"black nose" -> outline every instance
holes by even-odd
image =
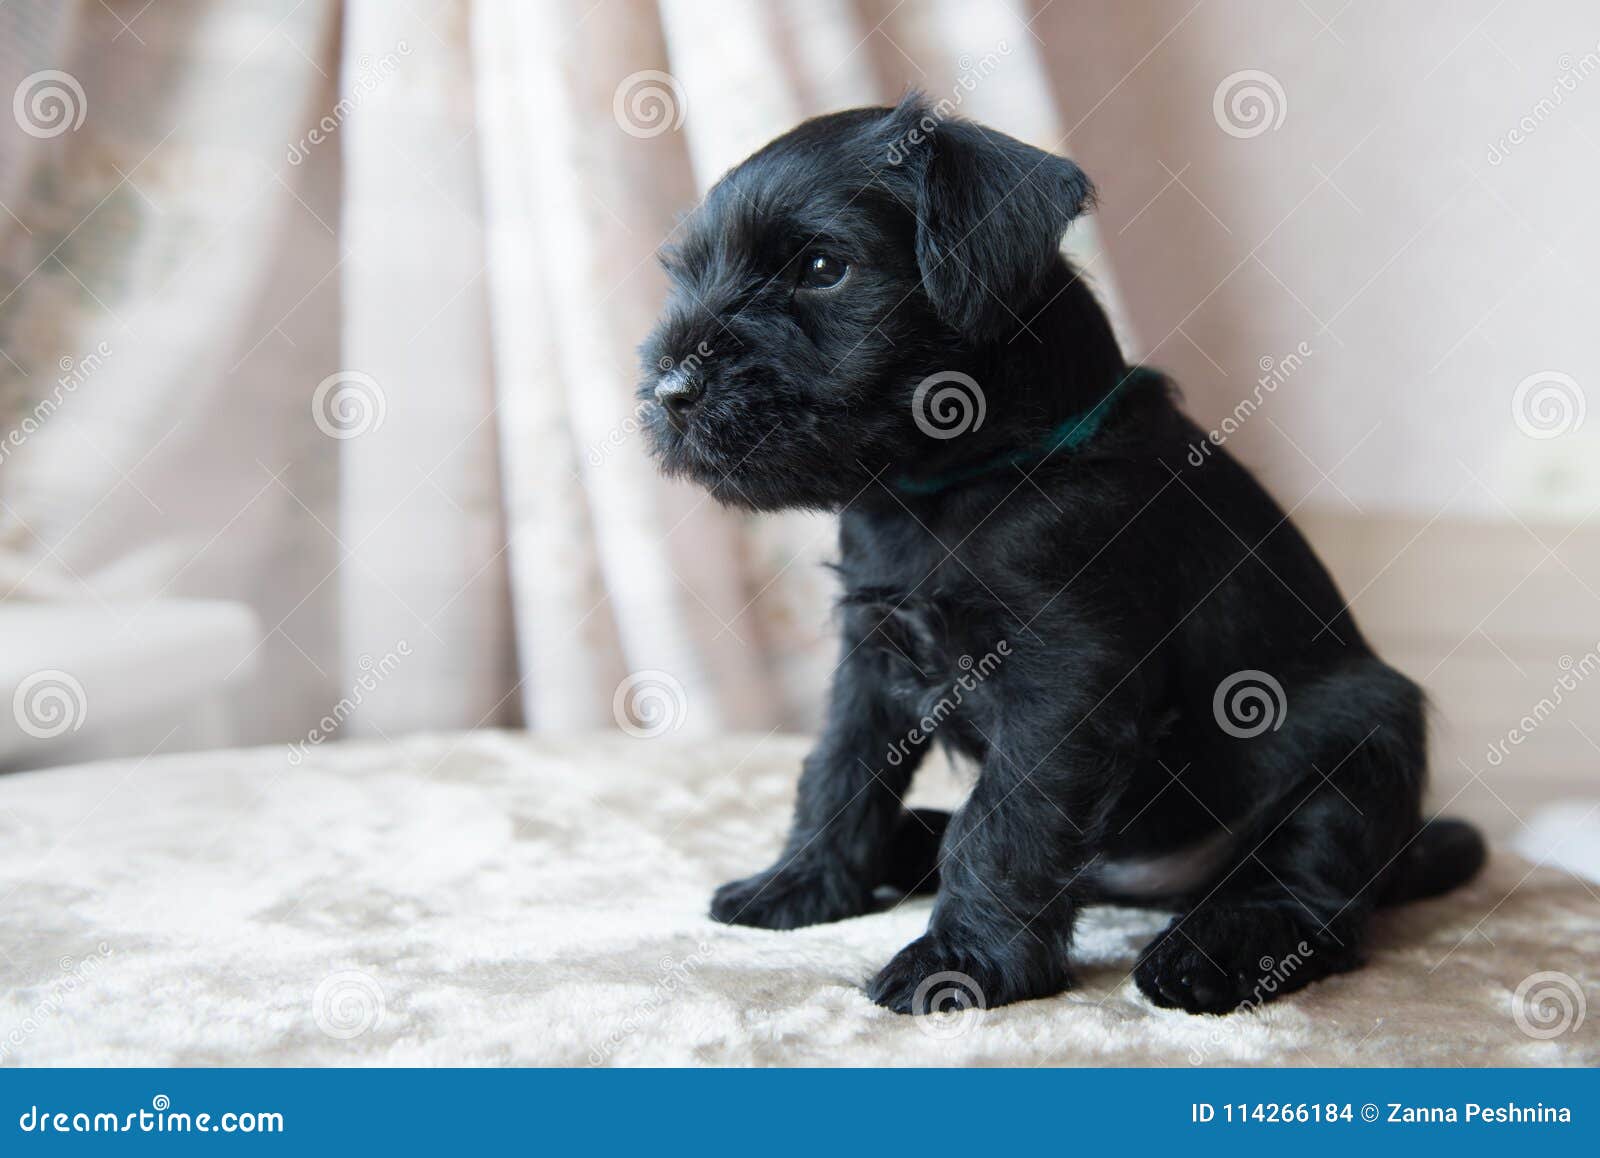
[[[703,387],[697,376],[675,368],[660,378],[655,389],[656,400],[674,417],[682,417],[691,411],[703,393]]]

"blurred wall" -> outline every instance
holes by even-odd
[[[1067,146],[1101,183],[1103,236],[1149,358],[1178,372],[1197,418],[1213,427],[1303,342],[1309,351],[1230,441],[1234,450],[1266,469],[1286,501],[1355,512],[1536,518],[1584,515],[1600,498],[1600,417],[1553,439],[1528,436],[1563,425],[1600,383],[1594,275],[1600,224],[1591,208],[1600,167],[1600,7],[1586,0],[1508,6],[1489,0],[1426,2],[1215,0],[1198,3],[1097,1],[1037,5],[1035,22],[1068,125]],[[1517,399],[1519,383],[1544,375]]]

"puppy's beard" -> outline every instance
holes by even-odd
[[[724,506],[755,511],[771,511],[793,504],[784,502],[748,459],[708,454],[689,437],[680,436],[677,445],[659,457],[662,474],[690,482],[705,490],[711,497]]]
[[[837,461],[814,462],[798,461],[787,447],[769,455],[770,445],[710,450],[697,432],[685,434],[669,429],[653,434],[652,441],[660,470],[664,475],[689,481],[700,487],[722,506],[756,512],[772,512],[797,509],[837,510],[849,496],[837,492],[842,478]]]
[[[736,496],[738,483],[734,476],[741,468],[741,454],[731,454],[715,445],[692,419],[675,419],[659,411],[647,429],[650,447],[662,473],[668,477],[681,479],[697,484],[722,501],[724,494]]]

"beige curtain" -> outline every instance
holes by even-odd
[[[539,0],[155,5],[95,3],[0,6],[0,57],[7,94],[38,72],[60,71],[82,84],[83,123],[53,133],[1,132],[0,418],[15,428],[56,388],[60,367],[103,348],[90,376],[0,466],[0,577],[9,600],[77,601],[132,623],[151,605],[200,595],[248,605],[260,626],[233,742],[300,737],[370,677],[339,735],[524,723],[537,728],[649,727],[663,703],[671,726],[698,732],[809,726],[831,665],[832,519],[810,516],[747,519],[655,475],[634,423],[635,352],[664,295],[654,254],[702,192],[731,164],[802,118],[831,109],[892,101],[913,84],[1049,149],[1063,136],[1021,2],[882,4],[869,0]],[[1069,239],[1104,291],[1111,287],[1090,226]]]
[[[487,0],[473,7],[481,143],[486,169],[493,332],[527,719],[557,725],[608,723],[629,675],[681,689],[684,728],[808,727],[834,656],[828,621],[833,586],[822,564],[834,552],[833,520],[815,516],[744,518],[714,508],[697,492],[657,480],[628,421],[637,371],[632,351],[649,326],[665,288],[652,256],[686,208],[728,167],[805,116],[853,105],[891,101],[914,84],[1048,147],[1059,147],[1062,135],[1019,3],[936,3],[879,12],[876,5],[789,0],[759,5],[730,0],[622,0],[602,5],[562,0],[533,5]],[[1085,227],[1072,243],[1108,290],[1092,229]]]
[[[337,446],[309,421],[309,387],[338,367],[340,196],[338,145],[326,145],[291,164],[288,150],[336,100],[339,14],[331,0],[279,5],[89,3],[10,3],[0,7],[0,495],[0,602],[62,604],[95,619],[95,650],[140,660],[150,624],[167,622],[170,605],[201,596],[253,607],[261,634],[216,671],[258,674],[231,738],[242,742],[294,735],[323,714],[339,686],[336,522]],[[153,688],[184,685],[182,656],[171,670],[148,667],[140,678]],[[111,698],[94,692],[93,672],[73,673],[91,689],[90,722]]]
[[[518,717],[498,439],[501,420],[491,348],[484,199],[466,2],[417,6],[363,1],[346,5],[339,73],[348,112],[337,134],[344,163],[342,258],[339,269],[345,313],[340,366],[346,377],[323,397],[330,407],[343,391],[357,435],[341,441],[340,535],[346,553],[338,575],[344,684],[351,685],[404,640],[410,651],[352,717],[353,732],[383,735],[425,727],[470,727],[513,723]]]

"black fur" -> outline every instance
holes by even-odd
[[[712,189],[665,260],[676,288],[644,352],[647,429],[664,471],[700,482],[722,503],[749,509],[811,508],[839,512],[843,640],[822,737],[804,764],[792,834],[773,868],[716,892],[713,917],[780,930],[868,913],[876,887],[938,888],[929,928],[871,980],[870,996],[894,1010],[921,1012],[919,986],[937,972],[964,972],[991,1006],[1065,989],[1074,919],[1082,904],[1126,898],[1126,866],[1186,848],[1209,848],[1221,859],[1155,897],[1179,913],[1139,960],[1135,980],[1152,1002],[1202,1013],[1237,1009],[1272,971],[1277,994],[1356,966],[1375,905],[1445,891],[1472,876],[1484,854],[1475,830],[1445,821],[1424,829],[1425,703],[1418,687],[1375,657],[1309,545],[1255,479],[1179,410],[1167,382],[1149,371],[1130,375],[1101,306],[1059,252],[1060,236],[1093,196],[1075,164],[971,123],[944,119],[914,96],[895,108],[858,109],[808,121],[737,166]],[[900,802],[931,737],[978,764],[976,784],[955,816],[907,813]],[[985,420],[955,438],[930,437],[912,414],[919,382],[958,371],[982,388]],[[1241,671],[1265,672],[1282,687],[1286,711],[1253,737],[1224,730],[1214,702],[1220,685]],[[814,266],[849,271],[830,289],[804,284]]]

